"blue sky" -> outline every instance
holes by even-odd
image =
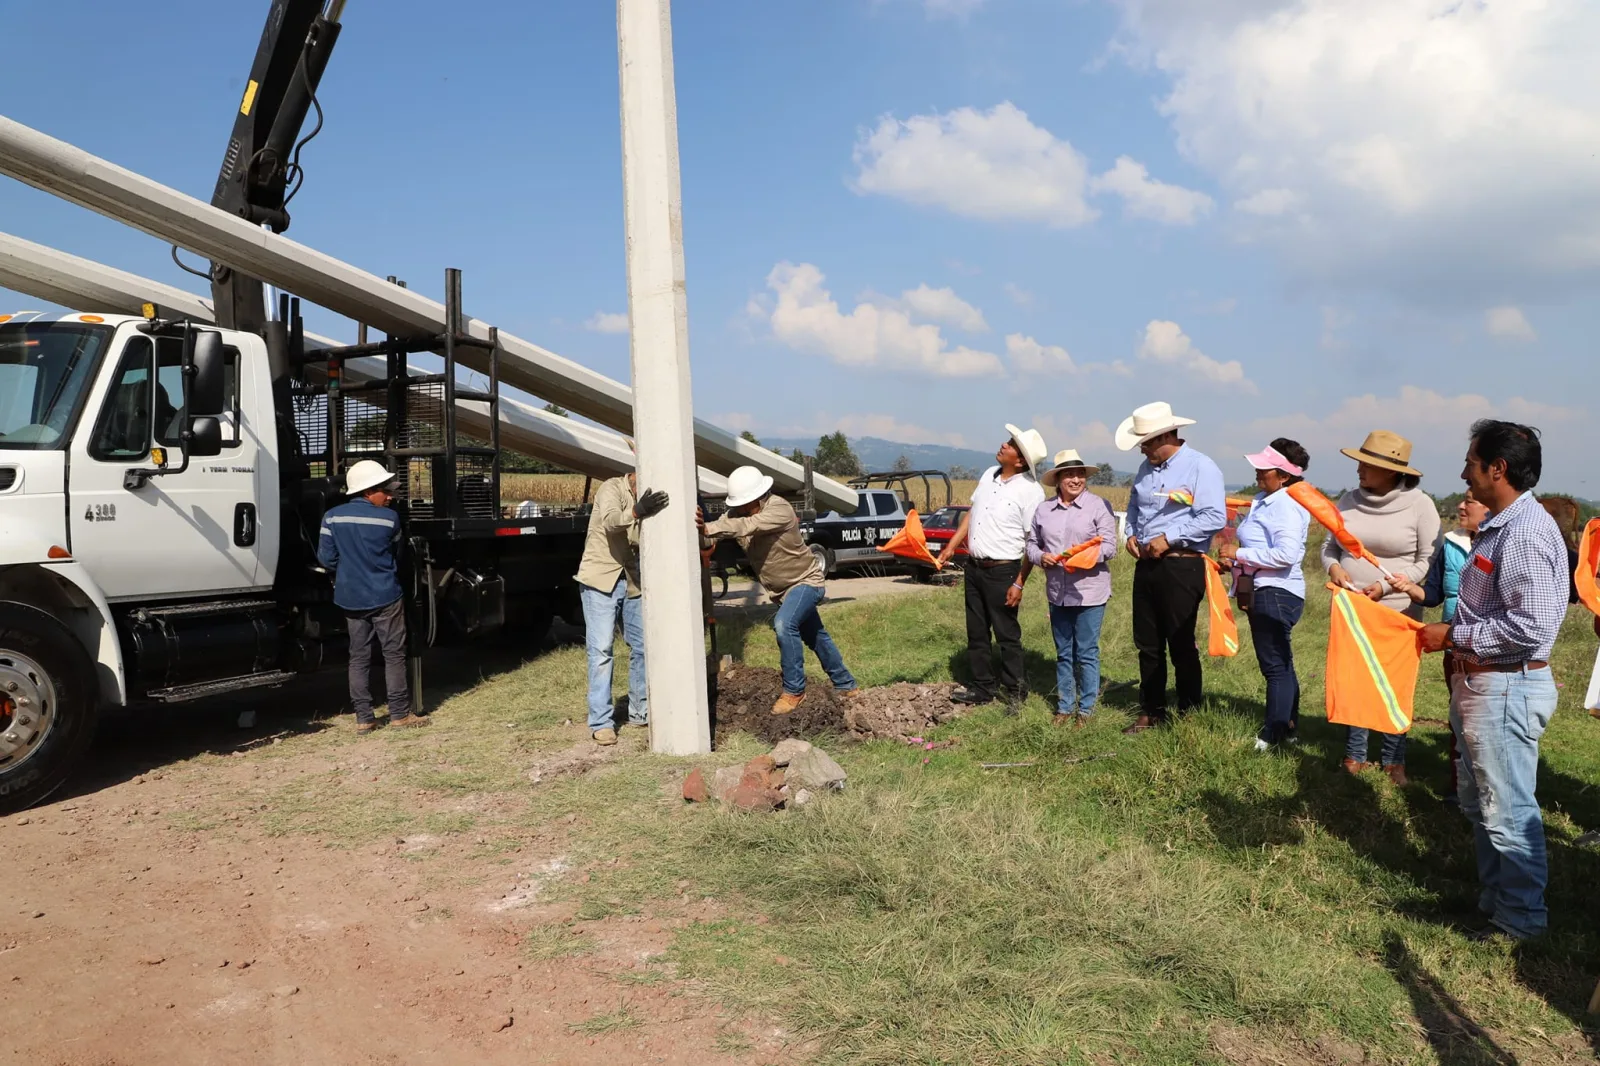
[[[1199,421],[1189,438],[1244,481],[1243,451],[1280,434],[1300,438],[1313,453],[1312,479],[1330,488],[1353,482],[1352,464],[1336,453],[1379,427],[1412,437],[1429,489],[1454,491],[1469,421],[1488,414],[1530,421],[1546,431],[1546,487],[1600,497],[1588,411],[1600,377],[1588,348],[1600,319],[1594,295],[1600,258],[1600,76],[1586,58],[1600,42],[1600,13],[1576,0],[1532,4],[1439,0],[826,0],[783,5],[679,0],[674,19],[696,413],[762,436],[846,433],[989,448],[1008,421],[1038,426],[1049,444],[1130,468],[1109,434],[1134,405],[1161,398]],[[304,152],[309,180],[293,207],[293,238],[438,296],[445,265],[464,268],[469,312],[624,380],[628,369],[614,7],[606,3],[471,3],[440,10],[419,0],[350,0],[343,35],[321,90],[328,126]],[[107,0],[58,0],[9,13],[8,39],[54,41],[52,48],[9,48],[0,83],[6,115],[206,199],[268,4],[169,0],[134,17]],[[0,230],[192,289],[156,240],[12,182],[0,182]],[[350,324],[322,313],[313,328],[352,337]],[[38,302],[0,291],[6,309]]]

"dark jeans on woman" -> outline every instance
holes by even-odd
[[[1266,682],[1266,717],[1260,739],[1269,743],[1280,743],[1298,724],[1300,688],[1295,669],[1291,642],[1292,630],[1301,618],[1305,599],[1281,587],[1257,585],[1254,590],[1248,614],[1251,636],[1260,670]]]
[[[1385,766],[1396,765],[1404,765],[1408,734],[1393,734],[1356,727],[1350,727],[1348,734],[1345,756],[1358,762],[1367,762],[1369,751],[1369,733],[1376,732],[1383,738],[1380,750],[1381,764]]]
[[[1007,561],[984,567],[974,560],[964,568],[964,588],[969,667],[972,677],[972,689],[988,699],[996,695],[995,673],[992,662],[990,631],[1000,646],[999,686],[1007,696],[1018,697],[1024,692],[1023,652],[1018,608],[1005,606],[1006,593],[1020,573],[1020,561]]]
[[[1140,672],[1140,712],[1157,722],[1167,719],[1167,659],[1170,654],[1176,681],[1178,712],[1198,706],[1202,698],[1201,658],[1194,636],[1199,609],[1205,595],[1205,561],[1200,555],[1170,553],[1158,559],[1141,559],[1136,563],[1132,595],[1133,640],[1138,653]]]

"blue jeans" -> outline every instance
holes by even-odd
[[[782,680],[785,693],[797,696],[805,691],[804,647],[811,648],[836,690],[847,691],[856,688],[857,684],[823,625],[817,609],[825,594],[824,588],[798,584],[787,591],[772,622],[780,653]]]
[[[1404,765],[1408,738],[1407,734],[1394,734],[1378,731],[1382,739],[1380,750],[1381,765]],[[1368,762],[1369,746],[1369,736],[1372,731],[1366,728],[1350,727],[1348,732],[1345,756],[1359,762]]]
[[[1548,667],[1536,671],[1460,673],[1452,684],[1451,723],[1459,738],[1458,793],[1460,809],[1473,826],[1481,893],[1478,907],[1502,930],[1516,938],[1534,937],[1547,929],[1547,915],[1544,894],[1548,878],[1545,835],[1536,795],[1538,744],[1555,709],[1558,695]]]
[[[646,685],[644,638],[640,597],[627,597],[627,579],[622,575],[609,593],[580,585],[580,597],[585,621],[588,668],[588,725],[591,732],[614,727],[614,712],[612,700],[613,650],[616,628],[620,617],[624,639],[630,650],[629,677],[629,720],[640,725],[648,721],[648,701]]]
[[[1092,715],[1098,699],[1100,683],[1100,655],[1098,642],[1106,608],[1105,604],[1090,606],[1065,606],[1049,604],[1049,615],[1057,654],[1056,663],[1057,714],[1066,714],[1076,712],[1085,716]]]
[[[1269,743],[1279,743],[1298,725],[1300,688],[1295,669],[1291,639],[1293,629],[1302,616],[1305,600],[1286,589],[1274,586],[1256,586],[1248,614],[1249,626],[1259,668],[1266,682],[1266,710],[1264,727],[1259,738]]]

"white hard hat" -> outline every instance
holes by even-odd
[[[753,466],[740,466],[728,475],[728,492],[725,504],[730,507],[739,507],[761,498],[772,489],[774,482],[772,478]]]
[[[360,460],[351,466],[346,475],[346,494],[353,496],[366,492],[393,479],[395,475],[390,472],[381,464],[373,460]]]

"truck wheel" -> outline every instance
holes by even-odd
[[[817,544],[813,544],[809,546],[811,552],[822,568],[824,578],[829,577],[832,573],[834,562],[832,553],[824,546]]]
[[[95,664],[73,634],[48,613],[20,604],[0,603],[0,813],[23,809],[43,800],[66,780],[92,741],[98,720],[99,705],[95,682]]]

